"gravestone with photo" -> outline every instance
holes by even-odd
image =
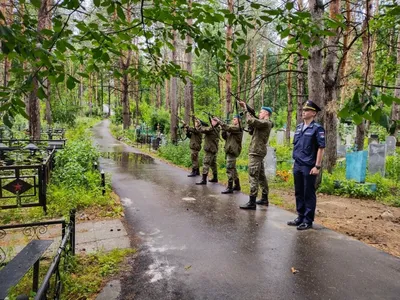
[[[268,179],[274,178],[276,175],[277,167],[277,163],[276,152],[275,148],[271,147],[267,147],[267,154],[264,160],[264,164],[266,175]]]
[[[276,140],[278,145],[283,145],[284,143],[285,135],[285,131],[283,130],[278,130],[276,134]]]
[[[371,174],[380,173],[383,177],[385,174],[386,150],[386,144],[377,144],[373,143],[369,145],[369,151],[368,168],[368,172]]]
[[[395,153],[396,149],[396,138],[393,136],[389,136],[386,138],[387,154],[388,155],[393,155]]]
[[[346,155],[346,145],[338,145],[337,148],[337,157],[340,158],[344,158]]]

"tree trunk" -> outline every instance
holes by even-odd
[[[122,79],[122,88],[123,86],[122,93],[122,101],[123,125],[123,129],[129,129],[130,125],[130,112],[129,93],[129,85],[128,74],[124,72]]]
[[[52,124],[52,120],[51,103],[51,85],[49,80],[48,79],[45,81],[46,87],[46,95],[45,106],[45,119],[48,125],[50,126]]]
[[[247,82],[248,64],[248,60],[246,60],[244,64],[243,72],[242,79],[243,77],[242,84],[243,82],[243,87],[242,92],[243,90],[243,94],[242,98],[245,103],[247,99]],[[245,55],[248,55],[248,46],[246,42],[245,49]]]
[[[370,70],[371,64],[371,43],[372,39],[369,30],[369,22],[371,17],[372,1],[370,0],[365,0],[366,2],[365,4],[366,12],[362,27],[364,32],[362,39],[362,71],[361,71],[364,81],[364,85],[362,94],[360,96],[360,101],[364,103],[364,98],[367,94],[367,87],[369,87],[371,76]],[[364,146],[364,141],[366,134],[365,126],[365,122],[363,120],[361,124],[357,125],[356,136],[356,146],[358,151],[363,150]]]
[[[170,128],[171,140],[173,144],[177,144],[178,139],[177,134],[178,125],[177,112],[178,107],[177,98],[177,78],[172,76],[171,81],[171,124]],[[177,34],[175,29],[173,32],[173,42],[174,48],[172,52],[172,62],[176,64],[177,62]]]
[[[261,106],[264,106],[264,101],[265,83],[266,70],[267,56],[267,49],[266,45],[263,49],[263,59],[262,72],[261,89]]]
[[[186,78],[185,93],[185,111],[184,120],[186,124],[189,124],[190,120],[190,116],[192,109],[191,104],[192,106],[193,98],[193,84],[189,78]],[[192,74],[192,51],[186,53],[186,69],[189,74]],[[188,46],[193,44],[192,39],[189,34],[186,37],[186,45]],[[192,4],[192,0],[188,0],[188,6],[189,10],[191,10]],[[192,24],[192,19],[188,19],[187,22],[190,27]]]
[[[391,114],[391,120],[399,122],[400,120],[400,105],[393,102],[393,104]],[[400,34],[398,34],[397,45],[397,65],[399,65],[400,63]],[[400,89],[395,89],[394,94],[395,98],[400,98]],[[400,71],[397,76],[396,83],[396,87],[400,87]],[[393,132],[393,136],[397,137],[399,130],[399,126],[397,126],[394,133]]]
[[[255,106],[255,100],[254,102],[255,94],[255,81],[257,65],[257,56],[256,47],[257,46],[253,45],[253,49],[251,57],[251,63],[252,63],[251,67],[250,88],[249,105],[254,108]]]
[[[10,2],[5,0],[1,0],[0,3],[0,10],[3,15],[5,19],[5,21],[1,19],[0,20],[0,25],[4,25],[9,26],[13,21],[13,16],[11,4]],[[9,81],[10,77],[10,73],[9,71],[11,67],[11,61],[6,57],[5,56],[3,63],[3,86],[6,87]],[[1,46],[1,42],[0,40],[0,44]]]
[[[232,24],[228,23],[226,29],[226,47],[227,51],[226,58],[226,72],[225,76],[226,84],[226,90],[225,97],[226,95],[225,110],[225,114],[227,119],[229,119],[229,116],[232,111],[232,98],[231,94],[232,90],[232,77],[231,73],[232,69],[232,58],[231,53],[232,49],[233,29]],[[228,0],[228,7],[229,10],[233,15],[234,11],[234,0]]]
[[[39,81],[38,76],[35,71],[32,80],[32,90],[29,96],[29,128],[30,136],[34,139],[40,139],[41,122],[40,117],[40,104],[39,100],[37,96],[39,85]],[[37,31],[39,32],[46,27],[47,18],[48,12],[48,0],[42,0],[41,5],[38,11],[38,20]]]
[[[302,122],[302,111],[303,103],[304,103],[306,99],[305,94],[306,93],[305,88],[305,74],[301,72],[305,71],[304,70],[304,57],[300,55],[298,57],[297,69],[299,72],[297,75],[297,94],[296,98],[297,100],[297,104],[296,119],[298,125]]]
[[[89,116],[92,116],[92,75],[93,74],[89,73],[89,77],[88,90],[88,102],[89,112]]]
[[[287,98],[288,102],[287,111],[286,140],[286,142],[289,146],[290,143],[290,139],[291,123],[293,109],[292,90],[292,74],[291,70],[292,70],[293,59],[294,55],[291,55],[289,59],[287,77]]]
[[[305,86],[306,83],[304,71],[304,64],[305,60],[303,56],[302,55],[298,55],[297,69],[299,72],[297,75],[297,90],[296,97],[297,101],[296,120],[297,124],[299,124],[303,122],[302,115],[303,108],[302,110],[303,103],[304,103],[306,99],[306,95]],[[304,9],[304,5],[303,0],[297,0],[298,9],[299,11],[303,11]],[[299,42],[298,46],[300,50],[304,48]]]
[[[336,163],[337,155],[337,99],[338,83],[341,79],[336,77],[338,67],[337,62],[338,42],[339,44],[340,34],[339,30],[336,30],[336,36],[328,36],[328,43],[324,74],[325,74],[324,80],[325,86],[324,107],[325,105],[324,118],[324,125],[326,132],[326,143],[327,145],[324,156],[324,166],[330,174],[331,174]],[[330,3],[330,19],[336,19],[340,13],[340,0],[332,0]]]
[[[346,0],[346,32],[343,38],[343,55],[342,62],[340,66],[340,74],[339,72],[340,79],[341,83],[342,81],[341,94],[340,105],[342,106],[344,102],[345,98],[345,92],[348,80],[347,81],[348,65],[348,53],[349,51],[348,46],[348,42],[350,37],[351,31],[350,22],[351,24],[351,7],[350,0]]]
[[[157,109],[160,109],[161,107],[161,85],[159,84],[157,84],[156,88],[157,92],[157,96],[156,105]]]
[[[311,47],[309,52],[308,73],[308,98],[316,104],[323,110],[324,108],[324,100],[321,91],[325,90],[324,89],[323,80],[322,50],[321,49],[323,45],[320,37],[315,35],[311,41],[317,45]],[[323,26],[322,19],[324,9],[324,5],[322,0],[308,0],[312,22],[317,25],[321,30]],[[317,116],[318,121],[322,121],[322,116]]]

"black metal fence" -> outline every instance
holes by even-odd
[[[2,279],[0,291],[0,298],[7,294],[7,290],[17,282],[24,276],[30,265],[34,264],[32,283],[32,290],[37,293],[35,299],[46,299],[50,294],[52,298],[59,299],[62,291],[61,269],[67,267],[66,259],[71,255],[75,255],[75,210],[71,210],[68,223],[63,219],[32,223],[0,226],[0,240],[6,239],[8,231],[12,231],[15,235],[15,231],[21,229],[23,235],[32,241],[37,241],[48,232],[48,227],[52,225],[61,225],[61,242],[58,248],[50,266],[39,288],[39,258],[42,254],[37,247],[28,251],[26,256],[16,256],[13,258],[7,257],[7,252],[0,246],[0,265],[7,265],[4,269],[0,270],[0,276]],[[31,262],[27,257],[36,251],[39,254]],[[14,266],[23,266],[29,264],[26,270],[21,272],[21,267],[17,267],[14,271]],[[64,264],[59,263],[64,259]],[[6,272],[11,274],[2,274]]]
[[[1,209],[10,209],[20,207],[27,207],[42,206],[45,212],[47,211],[47,202],[46,194],[47,188],[50,178],[50,174],[54,167],[54,162],[56,149],[52,149],[42,164],[22,165],[18,165],[0,166],[0,193]]]

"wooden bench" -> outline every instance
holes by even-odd
[[[52,240],[33,240],[9,262],[7,264],[4,268],[0,270],[0,300],[4,299],[8,296],[9,289],[16,285],[22,278],[31,268],[33,265],[33,281],[32,290],[36,293],[38,289],[39,269],[39,263],[40,259],[44,253],[49,247],[53,242]]]

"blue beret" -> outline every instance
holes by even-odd
[[[265,110],[269,112],[269,114],[272,114],[273,111],[272,108],[264,106],[262,106],[261,109],[264,110]]]
[[[234,115],[233,118],[236,118],[241,119],[241,117],[238,113],[237,115]]]

